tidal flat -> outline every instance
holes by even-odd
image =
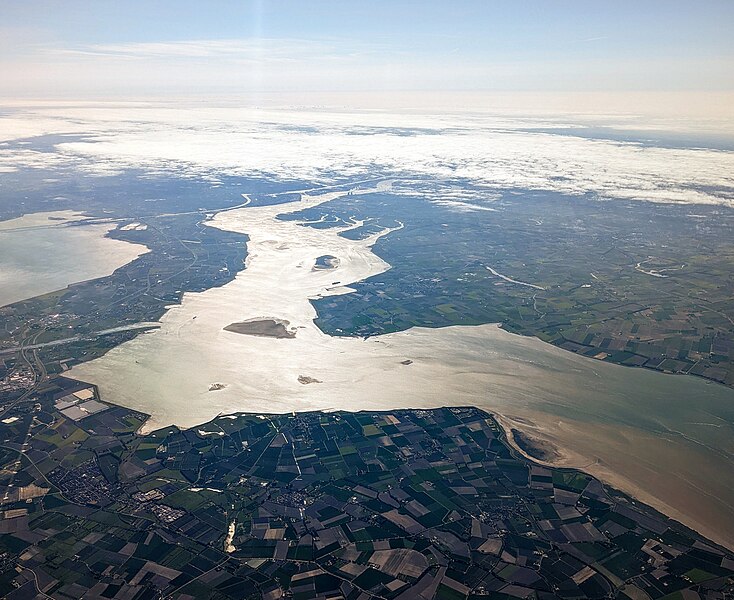
[[[303,193],[300,202],[277,206],[253,206],[215,215],[208,225],[249,235],[247,266],[233,281],[219,288],[184,295],[183,303],[164,314],[161,328],[118,346],[99,359],[75,367],[70,375],[99,385],[103,399],[151,414],[146,431],[169,424],[192,427],[221,414],[237,412],[283,412],[314,410],[377,410],[472,405],[499,415],[505,423],[553,449],[552,464],[580,467],[719,542],[734,548],[734,390],[691,377],[675,376],[599,362],[567,352],[533,338],[511,334],[494,325],[419,328],[365,339],[327,336],[313,323],[317,313],[309,300],[350,293],[349,285],[391,268],[371,250],[376,241],[393,230],[384,229],[358,240],[340,234],[363,223],[320,229],[277,218],[279,214],[316,206],[346,193],[336,192],[314,196]],[[299,330],[293,339],[240,335],[225,329],[233,323],[262,318],[273,314]],[[339,259],[337,268],[329,270],[314,269],[317,259],[326,255]],[[318,380],[319,385],[303,385],[302,379]],[[210,393],[213,381],[226,386]]]
[[[260,337],[267,337],[281,339],[290,339],[295,337],[295,332],[288,329],[289,322],[276,319],[256,319],[242,322],[233,323],[224,327],[225,331]]]

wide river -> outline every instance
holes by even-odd
[[[552,444],[559,454],[554,464],[580,467],[729,547],[734,547],[734,390],[697,379],[617,366],[574,355],[532,338],[508,334],[494,325],[411,330],[367,339],[337,338],[326,335],[313,324],[315,312],[309,298],[350,292],[347,286],[390,267],[370,250],[380,234],[359,242],[336,235],[344,228],[319,229],[276,219],[277,215],[317,205],[339,196],[338,192],[316,196],[303,195],[300,202],[276,206],[248,207],[218,214],[209,225],[249,234],[247,268],[226,286],[186,295],[182,304],[163,315],[161,328],[117,347],[100,359],[74,367],[70,375],[99,384],[103,399],[152,414],[146,430],[169,424],[194,426],[225,412],[286,412],[318,409],[349,410],[474,405],[498,414],[532,436]],[[250,319],[287,320],[296,337],[258,337],[225,330],[226,325]],[[314,268],[319,257],[336,256],[335,269]]]
[[[109,275],[116,269],[128,263],[147,251],[144,246],[104,237],[117,224],[109,223],[79,224],[84,221],[84,217],[72,211],[51,212],[30,214],[19,218],[0,222],[0,306],[61,289],[73,283]]]

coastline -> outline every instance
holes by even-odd
[[[685,429],[689,423],[717,417],[732,424],[732,390],[706,385],[699,379],[675,378],[646,369],[628,369],[579,356],[531,337],[513,334],[492,325],[421,328],[365,339],[326,336],[314,323],[315,310],[308,299],[348,293],[350,284],[391,268],[371,247],[389,229],[365,240],[351,240],[338,235],[344,228],[315,229],[276,216],[319,205],[349,192],[341,191],[315,196],[304,194],[301,201],[278,206],[248,207],[217,214],[207,224],[221,229],[248,233],[247,267],[225,286],[185,295],[182,304],[165,313],[159,330],[111,349],[103,358],[74,367],[69,375],[98,383],[105,399],[152,415],[146,430],[174,423],[185,427],[233,412],[283,413],[343,409],[347,397],[349,410],[413,409],[473,405],[490,413],[528,417],[543,414],[542,422],[574,421],[586,437],[601,438],[607,446],[600,447],[608,470],[634,479],[658,497],[691,495],[692,490],[709,490],[698,509],[711,513],[709,532],[716,523],[734,524],[730,501],[734,485],[727,486],[731,461],[696,446],[700,430]],[[287,342],[272,338],[236,335],[222,330],[226,325],[262,317],[287,320],[299,333]],[[652,448],[666,469],[671,454],[691,454],[683,477],[665,475],[654,481],[632,461]],[[329,271],[311,270],[315,260],[327,254],[339,258],[338,276]],[[568,435],[559,446],[583,452],[580,436]],[[626,428],[632,442],[621,451],[614,443],[619,430]],[[720,478],[705,471],[707,464],[716,465]],[[299,378],[319,380],[319,385],[303,385]],[[227,386],[210,393],[212,381]],[[642,499],[643,492],[625,484]],[[154,406],[145,398],[157,398]]]
[[[607,469],[597,467],[601,465],[596,461],[589,461],[585,466],[578,466],[575,462],[585,458],[567,449],[553,448],[558,456],[558,460],[543,460],[522,449],[516,442],[512,429],[531,424],[523,419],[513,419],[499,413],[490,411],[478,406],[451,405],[442,407],[424,408],[404,408],[394,409],[402,411],[435,410],[446,408],[473,408],[485,414],[487,418],[496,424],[501,433],[500,440],[513,453],[529,465],[543,466],[551,469],[586,474],[598,481],[610,498],[621,497],[638,510],[648,513],[652,512],[655,517],[671,520],[695,537],[702,538],[725,552],[734,552],[734,541],[723,539],[713,530],[691,519],[653,496],[647,494],[628,480]],[[383,414],[395,412],[391,409],[373,410],[353,410],[340,409],[329,411],[294,411],[294,414],[300,413],[305,414],[315,412],[365,414]],[[234,412],[217,414],[212,420],[225,417],[248,416],[257,416],[264,418],[275,415],[283,415],[288,413],[269,413]],[[155,428],[150,427],[151,414],[143,413],[147,417],[135,433],[139,436],[145,436],[170,426]],[[211,421],[205,421],[186,427],[172,426],[187,431],[202,427]],[[107,405],[125,407],[100,398]],[[90,383],[95,389],[98,397],[101,397],[98,386]]]
[[[55,542],[70,545],[67,529],[82,548],[79,562],[99,551],[98,541],[121,516],[129,526],[120,531],[147,547],[162,548],[159,559],[135,563],[149,573],[157,563],[166,580],[153,582],[160,589],[186,586],[192,578],[234,558],[233,570],[264,565],[266,576],[278,568],[293,569],[293,563],[306,563],[308,572],[328,572],[334,552],[351,564],[364,557],[354,544],[377,551],[374,569],[382,571],[385,556],[396,566],[409,548],[427,549],[437,560],[456,565],[456,577],[434,570],[427,576],[485,594],[481,578],[462,577],[465,565],[494,568],[494,588],[517,590],[514,572],[526,567],[521,596],[548,593],[547,578],[556,582],[559,561],[573,568],[561,573],[578,585],[595,576],[596,589],[610,597],[631,590],[634,598],[656,597],[656,580],[646,579],[653,568],[663,569],[669,586],[690,591],[730,589],[734,555],[710,540],[578,470],[541,467],[513,450],[493,413],[466,405],[423,410],[342,411],[277,414],[246,411],[224,414],[187,430],[170,426],[143,435],[136,432],[147,415],[114,405],[84,402],[76,413],[71,412],[69,395],[91,397],[85,383],[62,377],[49,385],[38,399],[49,428],[38,428],[26,445],[33,458],[50,449],[32,493],[49,497],[45,510],[69,516],[73,523],[50,532]],[[51,549],[45,519],[30,522],[32,548],[21,547],[19,560],[24,566],[54,572],[32,558]],[[401,592],[407,598],[422,587],[420,576],[430,566],[429,559],[405,565],[420,568]],[[181,566],[192,565],[190,556],[204,553],[214,559],[181,581]],[[85,444],[72,446],[56,433],[64,431],[73,439],[86,435]],[[6,533],[27,539],[22,519]],[[364,531],[369,540],[353,540],[352,530]],[[26,517],[13,506],[6,518]],[[88,536],[90,518],[101,533]],[[138,576],[120,563],[122,577]],[[585,597],[602,597],[586,588],[578,587]],[[296,547],[307,548],[310,555],[292,554]],[[173,551],[177,564],[162,560]],[[96,457],[86,461],[88,448],[94,448]],[[296,541],[285,535],[288,527],[295,531]],[[109,561],[101,562],[95,573],[109,567]],[[334,540],[328,530],[345,533]]]
[[[734,540],[722,537],[719,532],[678,510],[651,494],[646,492],[631,481],[605,466],[597,460],[592,460],[567,448],[553,447],[557,458],[553,459],[541,458],[532,454],[516,441],[513,429],[531,425],[536,432],[538,428],[537,424],[523,423],[518,419],[514,419],[498,413],[491,414],[503,432],[506,443],[517,453],[530,463],[556,469],[567,469],[588,474],[598,480],[605,486],[629,498],[634,502],[638,502],[675,521],[684,527],[704,537],[729,551],[734,551]],[[520,430],[523,434],[528,435],[527,430]]]
[[[108,237],[117,226],[115,222],[98,222],[74,210],[29,213],[21,217],[0,222],[0,254],[4,255],[0,269],[0,307],[7,306],[66,288],[71,285],[108,276],[117,269],[132,262],[150,251],[145,245]]]

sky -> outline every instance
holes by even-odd
[[[734,2],[727,0],[680,1],[676,0],[542,0],[467,0],[450,2],[426,0],[326,0],[154,1],[4,0],[0,4],[0,97],[106,96],[254,92],[349,91],[355,92],[459,90],[513,92],[718,92],[734,90]]]

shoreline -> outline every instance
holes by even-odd
[[[30,301],[34,298],[66,289],[70,286],[105,277],[149,252],[149,248],[142,244],[114,238],[108,235],[117,228],[118,223],[96,221],[77,211],[66,210],[29,213],[21,217],[0,221],[0,251],[4,256],[0,270],[0,308]]]
[[[555,460],[536,457],[522,447],[515,438],[513,430],[523,427],[522,420],[515,420],[499,413],[492,413],[492,417],[503,431],[505,441],[512,449],[530,463],[555,469],[565,469],[585,473],[600,481],[603,485],[630,499],[654,510],[665,517],[673,520],[682,526],[729,551],[734,553],[734,540],[722,538],[716,531],[681,512],[658,498],[646,492],[625,477],[605,467],[597,460],[592,460],[568,449],[554,446],[554,451],[557,457]],[[584,466],[579,465],[578,461],[587,461]],[[520,431],[527,436],[527,431]]]
[[[245,321],[235,322],[224,327],[223,330],[241,335],[279,339],[293,339],[296,335],[296,331],[289,327],[290,321],[273,318],[264,318],[260,319],[250,319]]]
[[[477,405],[446,405],[425,407],[400,407],[392,409],[361,409],[351,410],[343,408],[256,413],[247,411],[221,412],[211,419],[187,426],[178,425],[174,423],[163,425],[155,422],[150,414],[145,413],[147,418],[136,431],[136,435],[146,435],[171,426],[188,431],[204,425],[217,418],[239,415],[277,415],[319,412],[329,414],[342,412],[355,414],[364,413],[380,414],[401,411],[435,410],[445,408],[473,408],[484,413],[497,424],[502,433],[502,440],[512,451],[520,455],[525,462],[558,470],[578,472],[588,475],[599,481],[607,492],[611,491],[626,498],[639,509],[638,502],[646,510],[652,509],[658,515],[674,521],[688,531],[729,552],[734,552],[734,541],[723,538],[714,530],[670,506],[653,495],[643,491],[640,487],[612,470],[603,467],[598,460],[591,460],[571,450],[553,445],[553,451],[557,456],[556,460],[543,459],[535,456],[524,449],[517,443],[513,430],[535,424],[523,419],[513,418]],[[106,404],[126,408],[130,407],[102,399]],[[524,435],[528,435],[527,431],[520,430]]]
[[[734,542],[719,539],[706,527],[694,522],[690,524],[686,523],[689,519],[664,503],[651,496],[645,500],[646,494],[622,477],[606,470],[596,471],[590,466],[597,463],[593,461],[584,466],[576,466],[572,463],[576,454],[566,449],[554,448],[562,463],[540,459],[523,450],[517,443],[512,432],[513,428],[521,427],[521,419],[516,421],[506,416],[475,405],[448,405],[429,408],[404,408],[373,410],[352,410],[344,409],[291,411],[295,414],[322,413],[383,414],[401,411],[439,410],[449,408],[471,408],[479,411],[496,424],[501,433],[499,440],[524,462],[530,465],[544,466],[551,469],[586,474],[599,482],[611,500],[619,495],[636,508],[644,512],[653,512],[656,517],[671,520],[686,531],[727,552],[734,552]],[[285,415],[289,412],[269,412],[257,413],[246,411],[237,411],[229,413],[220,413],[211,419],[186,427],[173,424],[152,428],[148,427],[153,416],[145,412],[146,419],[134,433],[139,436],[145,436],[172,426],[182,431],[190,431],[203,426],[218,418],[240,416],[260,416]],[[97,384],[91,383],[102,403],[115,407],[130,408],[103,399]]]
[[[187,295],[161,318],[161,329],[111,349],[103,358],[74,367],[68,375],[99,383],[104,396],[120,405],[153,415],[146,426],[154,428],[170,423],[206,422],[218,414],[253,412],[285,413],[343,409],[347,397],[350,410],[414,409],[471,405],[496,415],[543,415],[543,422],[574,421],[581,435],[567,435],[560,446],[582,450],[591,433],[607,445],[598,448],[603,457],[618,462],[612,469],[647,486],[651,493],[678,498],[681,512],[666,509],[667,514],[683,515],[695,487],[710,492],[691,513],[711,513],[712,526],[733,523],[728,483],[731,461],[691,445],[701,431],[686,429],[686,423],[705,420],[704,411],[731,424],[729,387],[704,385],[700,379],[673,380],[649,369],[621,370],[618,365],[591,360],[532,337],[514,334],[494,325],[421,328],[365,339],[329,336],[314,325],[315,309],[308,299],[348,293],[350,285],[391,267],[372,251],[372,245],[390,229],[363,240],[351,240],[337,235],[343,228],[305,228],[297,221],[277,219],[277,215],[314,207],[348,193],[341,191],[312,196],[304,194],[299,202],[234,210],[215,215],[206,225],[248,234],[246,268],[225,286]],[[250,319],[263,319],[263,315],[277,315],[299,330],[296,337],[286,342],[271,338],[235,335],[222,331],[225,326]],[[324,254],[339,258],[338,275],[310,268]],[[676,455],[689,458],[679,474],[669,472]],[[621,448],[612,436],[626,427],[630,444]],[[668,468],[657,480],[648,476],[660,464]],[[213,381],[226,385],[214,394],[208,392]],[[319,385],[305,385],[299,379],[320,381]],[[675,437],[665,434],[681,430],[687,435]],[[636,454],[648,458],[646,465],[636,460]],[[145,400],[151,396],[157,399],[153,407]],[[720,440],[707,438],[712,445]]]

